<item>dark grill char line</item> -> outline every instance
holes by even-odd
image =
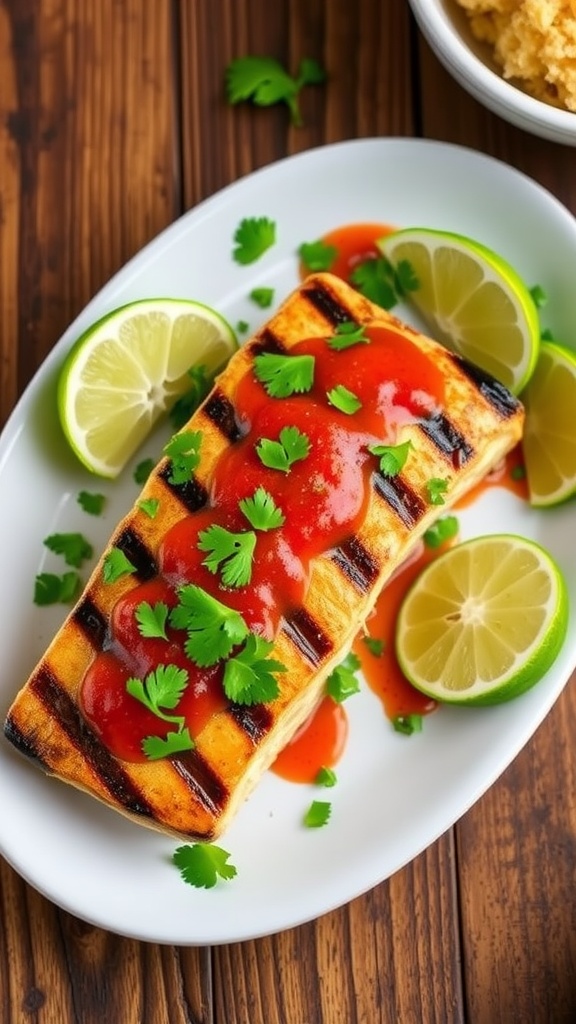
[[[453,359],[459,369],[476,387],[480,395],[488,402],[498,415],[505,419],[515,415],[521,407],[520,401],[513,396],[504,385],[474,364],[457,355],[453,355]]]

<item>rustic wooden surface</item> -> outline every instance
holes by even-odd
[[[325,142],[370,135],[420,135],[464,144],[504,159],[545,185],[576,213],[576,152],[526,135],[483,110],[450,79],[419,37],[404,0],[96,0],[0,0],[0,427],[29,380],[71,319],[122,264],[175,217],[220,187],[277,158]],[[135,942],[98,930],[59,910],[25,884],[4,862],[0,866],[0,1019],[3,1024],[403,1024],[572,1024],[576,1019],[576,695],[573,680],[533,739],[504,775],[457,826],[403,870],[365,896],[315,922],[270,938],[217,948],[170,948]],[[293,68],[303,54],[321,59],[331,77],[325,89],[308,89],[303,99],[305,127],[292,129],[283,109],[228,108],[223,99],[223,71],[230,58],[247,53],[273,54]]]

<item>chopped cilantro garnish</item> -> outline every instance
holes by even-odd
[[[426,484],[426,490],[430,504],[435,505],[444,505],[444,496],[447,491],[449,483],[448,479],[436,478],[430,478]]]
[[[544,329],[541,333],[541,340],[546,341],[554,341],[554,337],[553,332],[549,329]]]
[[[79,533],[56,533],[45,538],[43,543],[49,550],[58,555],[62,555],[68,565],[78,568],[82,565],[83,561],[92,557],[93,553],[92,545]]]
[[[547,294],[541,285],[535,285],[530,290],[530,294],[537,309],[543,308],[547,304],[548,298]]]
[[[274,297],[274,289],[270,287],[259,287],[253,289],[250,293],[250,299],[261,308],[269,308],[272,304]]]
[[[297,77],[291,76],[276,58],[263,56],[245,56],[231,61],[226,70],[226,82],[227,96],[231,105],[243,101],[251,101],[258,106],[268,106],[281,102],[286,103],[290,111],[292,124],[297,127],[303,125],[299,107],[299,94],[303,86],[321,84],[325,79],[325,73],[317,61],[306,57],[300,62]]]
[[[82,509],[89,514],[97,516],[102,513],[106,499],[105,495],[98,493],[94,493],[83,490],[77,495],[77,500]]]
[[[261,438],[256,447],[256,451],[262,463],[269,468],[276,469],[283,472],[288,473],[293,463],[306,458],[310,450],[309,437],[294,426],[288,426],[281,429],[278,442],[267,438]]]
[[[42,573],[36,576],[34,591],[34,603],[40,606],[45,606],[57,603],[72,603],[80,591],[81,583],[80,578],[77,572],[67,572],[60,576],[52,573]]]
[[[149,638],[153,637],[167,639],[166,627],[169,609],[167,605],[163,602],[156,602],[153,606],[148,602],[143,601],[138,604],[135,610],[135,616],[138,626],[141,635]]]
[[[386,645],[384,640],[367,635],[363,635],[362,639],[365,645],[374,657],[379,657],[383,654]]]
[[[160,507],[160,501],[156,498],[147,498],[138,502],[138,508],[148,516],[149,518],[154,519]]]
[[[401,444],[392,446],[388,445],[375,445],[369,446],[369,452],[379,458],[379,464],[380,472],[387,476],[395,476],[402,470],[407,460],[409,453],[413,446],[411,441],[407,441]]]
[[[239,506],[241,510],[255,530],[266,531],[282,526],[286,519],[281,510],[276,504],[272,496],[262,487],[258,487],[252,497],[241,500]]]
[[[142,742],[142,751],[149,760],[156,760],[194,749],[195,744],[187,726],[177,731],[171,731],[167,733],[165,737],[151,736],[146,737]]]
[[[169,414],[172,425],[175,431],[180,430],[188,421],[192,415],[210,391],[213,379],[208,373],[205,366],[202,365],[190,368],[188,372],[191,382],[189,389],[177,400],[171,409]]]
[[[250,632],[243,649],[236,655],[228,659],[225,665],[223,683],[225,693],[230,700],[239,704],[250,705],[272,701],[278,696],[279,689],[275,674],[287,671],[283,664],[269,657],[274,644]]]
[[[396,731],[406,735],[411,735],[422,730],[422,723],[423,725],[422,715],[414,713],[403,715],[397,715],[392,720],[393,727]]]
[[[308,354],[300,355],[283,355],[271,353],[264,353],[256,356],[254,362],[255,374],[258,380],[263,384],[269,396],[276,398],[284,398],[296,393],[308,392],[311,388],[313,383],[315,361],[313,356]]]
[[[343,385],[337,385],[327,393],[328,402],[340,411],[348,415],[352,415],[362,407],[362,402],[357,396]]]
[[[337,326],[334,336],[328,339],[327,343],[330,348],[336,351],[344,350],[357,344],[361,343],[368,344],[370,339],[365,335],[365,325],[359,325],[352,321],[345,321]]]
[[[233,259],[242,265],[246,265],[256,261],[276,242],[276,223],[266,217],[250,217],[242,220],[235,232],[234,237],[235,247],[233,251]]]
[[[457,536],[459,528],[459,522],[457,517],[452,515],[447,515],[442,517],[426,530],[423,537],[424,542],[429,548],[434,549],[438,548],[445,542]]]
[[[123,576],[129,574],[136,572],[136,568],[120,548],[113,547],[104,555],[103,568],[103,579],[105,583],[113,583]]]
[[[248,332],[249,328],[249,323],[245,321],[241,320],[236,323],[236,331],[240,334],[244,334]]]
[[[354,653],[350,652],[346,657],[332,672],[328,677],[326,684],[327,693],[338,703],[342,703],[346,699],[359,691],[359,683],[355,673],[360,667],[360,660]]]
[[[173,436],[164,448],[164,452],[171,460],[171,468],[169,478],[169,482],[173,484],[180,484],[188,482],[191,478],[200,461],[200,449],[202,438],[202,431],[183,431]]]
[[[308,271],[313,272],[329,271],[338,255],[338,251],[336,247],[328,244],[321,239],[314,242],[305,242],[301,244],[298,250],[298,254],[302,262]]]
[[[188,884],[197,888],[210,888],[214,887],[218,879],[230,880],[236,876],[237,868],[228,862],[230,854],[219,846],[204,841],[192,844],[185,844],[176,849],[172,858],[174,863],[179,870],[184,881]]]
[[[350,276],[351,282],[361,294],[384,309],[391,309],[397,302],[397,296],[394,284],[394,273],[388,261],[383,257],[371,257],[357,264]]]
[[[252,531],[234,533],[216,523],[199,533],[198,548],[209,555],[202,562],[212,573],[221,572],[221,579],[225,586],[238,587],[247,585],[250,581],[252,573],[252,561],[256,544],[256,534]]]
[[[176,708],[188,684],[188,671],[172,664],[160,664],[142,680],[136,677],[130,677],[126,682],[126,691],[163,722],[174,724],[177,728],[165,737],[150,736],[143,741],[142,748],[147,757],[155,759],[194,748],[194,742],[187,728],[183,716],[166,714]]]
[[[337,777],[335,771],[331,768],[324,766],[322,766],[319,770],[314,780],[316,784],[327,788],[331,788],[335,786],[337,782]]]
[[[330,802],[324,801],[313,800],[304,817],[303,821],[305,826],[309,828],[316,828],[325,826],[330,818],[332,806]]]
[[[170,624],[176,628],[186,630],[188,635],[184,646],[186,655],[200,667],[208,667],[229,656],[233,648],[244,641],[249,631],[244,619],[239,612],[225,605],[194,584],[187,584],[178,591],[179,603],[169,614]]]
[[[134,470],[133,477],[134,481],[138,484],[141,485],[145,483],[156,465],[154,458],[146,458],[137,464]]]

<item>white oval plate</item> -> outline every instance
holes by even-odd
[[[266,317],[247,298],[253,286],[272,285],[279,300],[297,283],[296,249],[340,224],[365,221],[437,227],[472,235],[509,258],[530,285],[538,283],[548,292],[547,325],[559,340],[567,341],[575,310],[573,269],[576,264],[576,223],[550,194],[510,167],[466,149],[428,141],[385,139],[344,142],[289,158],[241,180],[181,218],[136,256],[93,300],[62,338],[23,396],[0,439],[0,560],[4,578],[0,592],[1,708],[3,715],[64,616],[64,608],[36,608],[32,599],[34,576],[41,570],[62,571],[61,561],[46,552],[42,539],[55,530],[80,530],[102,548],[117,520],[137,497],[130,471],[113,486],[89,476],[74,461],[61,436],[54,405],[54,386],[59,364],[78,332],[111,308],[135,298],[165,295],[197,298],[219,309],[234,324],[242,318],[254,327]],[[238,870],[237,878],[204,892],[186,886],[170,861],[175,841],[137,826],[70,787],[47,778],[0,740],[0,851],[24,878],[61,907],[96,925],[143,940],[192,945],[241,940],[267,934],[310,920],[348,901],[390,876],[449,828],[497,778],[531,736],[556,699],[576,663],[576,624],[573,610],[568,642],[548,676],[532,691],[511,704],[484,710],[443,709],[426,721],[423,732],[408,738],[394,732],[369,688],[347,703],[351,736],[338,770],[338,786],[330,792],[332,819],[323,830],[304,829],[300,819],[318,789],[287,783],[268,773],[222,840]],[[533,511],[505,491],[492,490],[460,517],[463,536],[508,530],[539,539],[564,567],[576,611],[575,507],[573,503],[544,514]],[[265,215],[277,221],[277,243],[258,263],[243,268],[231,260],[232,236],[242,217]],[[103,491],[110,497],[103,518],[84,514],[75,500],[81,488]],[[159,436],[138,455],[160,454]]]

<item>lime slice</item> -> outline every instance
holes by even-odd
[[[117,476],[160,417],[191,385],[189,370],[203,366],[209,377],[222,367],[237,347],[235,335],[228,323],[214,310],[198,302],[178,299],[150,299],[133,302],[115,310],[87,329],[76,342],[63,365],[58,384],[58,409],[65,435],[76,454],[88,469],[101,476],[112,478]]]
[[[558,655],[566,634],[568,621],[568,599],[566,585],[560,571],[549,554],[536,543],[515,535],[495,535],[477,538],[450,549],[425,568],[405,597],[397,619],[396,652],[402,670],[412,684],[427,695],[441,702],[465,705],[488,705],[506,701],[526,691],[542,678]]]
[[[540,507],[558,504],[576,493],[576,429],[574,423],[574,411],[576,407],[576,353],[555,343],[543,342],[536,368],[522,396],[526,411],[526,419],[522,444],[531,504]]]
[[[515,394],[520,392],[530,377],[535,365],[539,349],[540,329],[536,306],[527,288],[515,270],[502,258],[479,243],[460,235],[423,228],[411,228],[394,232],[379,241],[379,248],[396,270],[407,261],[416,276],[418,287],[408,293],[408,297],[421,313],[432,335],[451,349],[488,372]]]

